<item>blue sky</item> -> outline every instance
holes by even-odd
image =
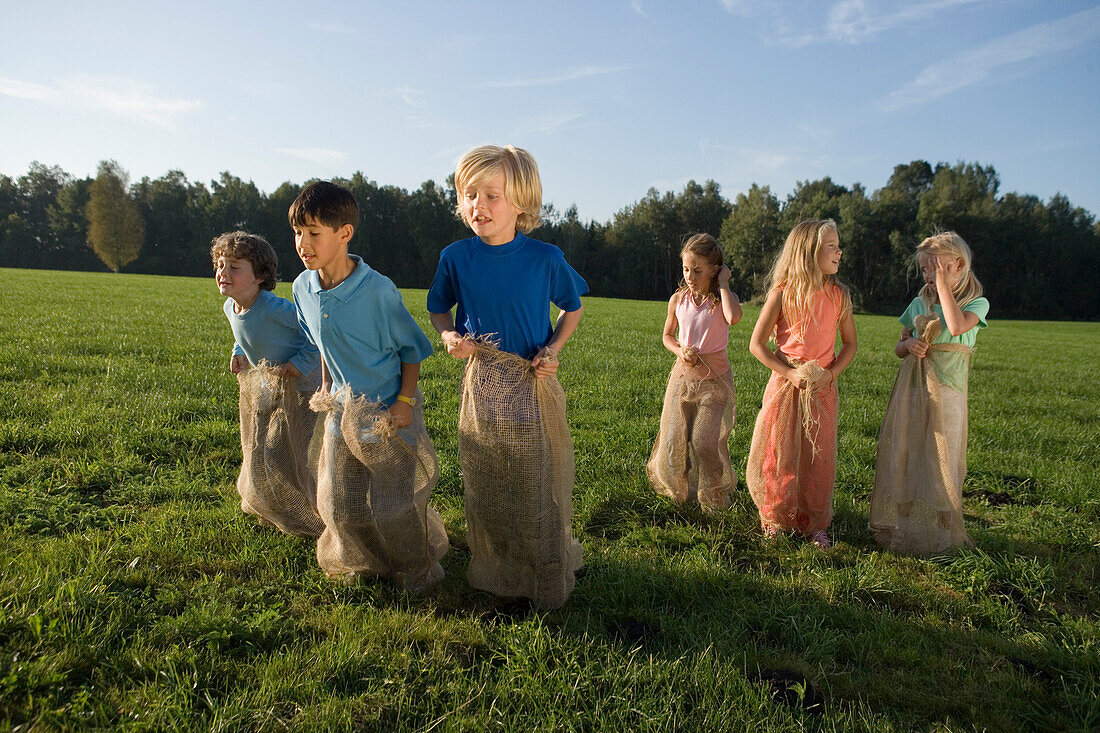
[[[545,199],[561,209],[575,202],[583,219],[606,220],[653,188],[678,191],[688,180],[715,179],[730,199],[756,182],[785,197],[797,181],[830,176],[840,184],[862,183],[870,192],[884,185],[894,165],[915,159],[992,164],[1001,175],[1002,189],[1048,198],[1061,191],[1076,205],[1100,213],[1100,3],[1010,0],[722,0],[542,2],[318,2],[307,6],[277,2],[2,2],[6,38],[0,53],[0,172],[18,177],[33,159],[81,176],[94,174],[97,161],[113,157],[136,179],[177,169],[206,184],[226,169],[270,192],[282,182],[363,172],[370,179],[411,189],[428,179],[443,181],[464,149],[487,142],[512,143],[533,151],[543,174]]]

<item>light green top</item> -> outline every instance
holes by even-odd
[[[940,318],[942,330],[933,343],[954,343],[966,345],[971,348],[975,347],[978,330],[987,326],[986,318],[989,310],[989,301],[984,297],[978,297],[961,307],[962,312],[972,312],[978,315],[979,321],[975,327],[958,336],[952,336],[944,319],[941,306],[937,303],[933,307],[933,313]],[[944,385],[965,393],[967,389],[967,383],[969,360],[966,355],[955,353],[933,353],[933,367],[940,382]],[[914,322],[916,317],[926,313],[923,301],[917,295],[899,318],[900,323],[914,333],[916,331]]]

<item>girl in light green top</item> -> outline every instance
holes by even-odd
[[[964,240],[953,231],[926,238],[917,248],[916,258],[926,284],[899,319],[904,327],[894,352],[902,361],[879,437],[875,484],[871,505],[870,526],[880,544],[892,550],[914,554],[933,554],[972,543],[963,526],[960,490],[965,479],[968,410],[967,401],[969,360],[979,328],[985,327],[990,303],[982,295],[982,286],[971,270],[972,252]]]

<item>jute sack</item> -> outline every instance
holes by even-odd
[[[459,451],[465,489],[467,540],[472,556],[468,576],[471,586],[504,597],[530,597],[540,607],[555,608],[564,604],[574,588],[576,570],[582,566],[582,549],[571,532],[574,453],[566,417],[565,395],[556,377],[535,378],[530,362],[482,341],[475,341],[476,353],[467,360],[462,387],[459,423]]]
[[[932,343],[942,328],[938,317],[923,315],[914,320],[919,338],[930,346],[923,359],[910,354],[902,360],[879,436],[874,490],[872,494],[869,525],[879,545],[897,552],[918,555],[934,554],[973,543],[964,527],[961,489],[967,473],[966,459],[968,411],[967,378],[972,348],[956,343]],[[945,382],[940,375],[951,375]]]
[[[670,373],[664,398],[659,432],[647,464],[647,475],[655,491],[678,502],[697,500],[704,509],[719,510],[728,508],[737,479],[729,457],[728,441],[733,429],[736,415],[736,399],[731,370],[726,351],[698,355],[699,361],[691,366],[678,358]]]
[[[763,525],[808,535],[830,526],[836,470],[836,451],[838,395],[835,383],[816,361],[802,361],[777,354],[789,364],[797,367],[798,374],[810,385],[799,391],[785,378],[773,372],[766,387],[761,409],[757,417],[746,467],[746,481]]]
[[[301,389],[300,379],[280,376],[277,370],[265,361],[238,374],[240,426],[243,460],[237,484],[243,510],[289,534],[316,537],[322,533],[323,524],[316,510],[315,462],[310,460],[310,445],[314,434],[316,415],[309,408],[310,392]]]
[[[328,576],[349,582],[361,575],[388,578],[414,591],[441,580],[444,572],[438,561],[450,547],[441,518],[428,502],[440,475],[435,449],[425,429],[419,391],[411,425],[397,430],[389,413],[380,405],[355,395],[347,388],[336,394],[316,392],[310,407],[326,414],[318,477],[317,506],[326,527],[316,546],[319,565]]]

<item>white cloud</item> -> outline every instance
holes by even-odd
[[[634,68],[631,66],[587,66],[567,70],[553,76],[526,79],[508,80],[488,83],[482,86],[486,88],[507,88],[555,85],[590,77],[621,72]]]
[[[347,158],[347,154],[341,151],[322,148],[276,148],[275,152],[315,163],[319,165],[327,165],[341,162]]]
[[[964,7],[979,4],[989,4],[993,0],[918,0],[914,2],[905,0],[838,0],[827,6],[824,18],[818,13],[809,12],[814,6],[798,0],[763,0],[757,3],[746,0],[719,0],[722,7],[732,15],[748,18],[758,18],[763,25],[764,40],[772,44],[796,48],[819,43],[832,42],[855,44],[872,40],[883,33],[898,28],[923,24],[938,15]]]
[[[640,0],[630,0],[630,6],[634,12],[643,17],[649,17],[648,13],[645,10],[642,6]]]
[[[1041,23],[1011,34],[993,40],[982,45],[926,67],[913,80],[892,92],[878,103],[879,110],[890,111],[930,101],[983,81],[1005,66],[1064,51],[1100,36],[1100,7],[1076,13],[1058,20]]]
[[[567,129],[575,129],[581,126],[572,124],[585,117],[585,113],[571,112],[548,115],[538,118],[529,120],[521,124],[513,133],[513,137],[518,138],[534,134],[552,134]]]
[[[406,105],[419,108],[426,107],[427,103],[424,98],[424,93],[417,89],[410,87],[399,87],[393,91]]]
[[[60,106],[73,106],[107,112],[121,117],[150,123],[166,129],[174,129],[177,116],[201,107],[201,102],[193,99],[169,98],[158,95],[153,86],[136,80],[85,75],[75,75],[63,79],[54,86],[36,84],[12,79],[0,79],[0,94]]]

